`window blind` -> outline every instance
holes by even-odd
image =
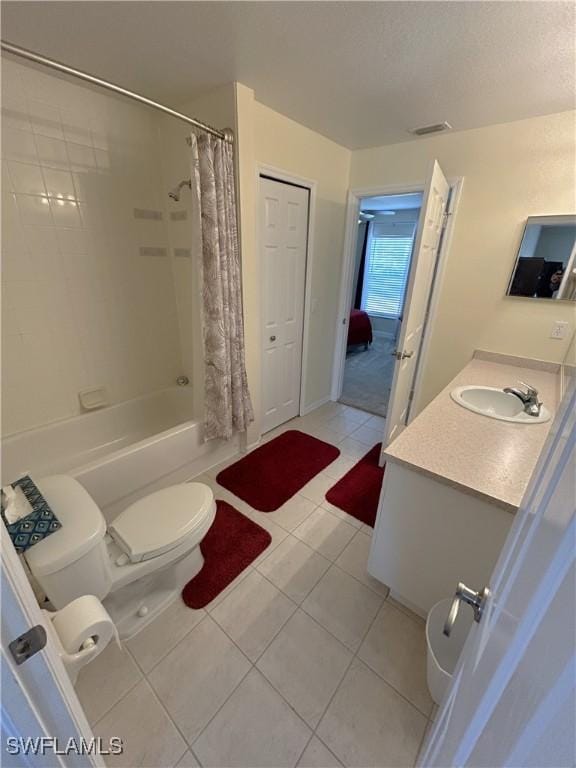
[[[361,306],[368,313],[377,316],[397,318],[402,314],[403,304],[413,245],[414,225],[393,227],[377,225],[372,226],[368,242]]]

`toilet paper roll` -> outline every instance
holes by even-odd
[[[97,597],[90,595],[86,595],[78,598],[67,605],[53,616],[52,623],[66,652],[72,654],[79,652],[87,641],[92,638],[96,643],[104,648],[114,636],[119,645],[118,633],[115,625],[105,608]]]

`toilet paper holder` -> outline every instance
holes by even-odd
[[[92,595],[86,595],[78,598],[57,611],[41,611],[46,619],[45,625],[48,635],[53,642],[71,680],[75,684],[80,670],[102,652],[112,638],[121,646],[116,626],[99,599]]]

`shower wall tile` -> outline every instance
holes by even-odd
[[[66,169],[69,167],[68,156],[66,149],[66,143],[62,140],[42,135],[36,135],[34,139],[40,164],[46,167],[58,169]]]
[[[46,136],[58,139],[64,139],[64,134],[62,128],[59,108],[53,105],[42,101],[31,99],[28,102],[28,112],[32,129],[35,134]]]
[[[80,108],[72,107],[62,107],[61,111],[64,136],[67,141],[77,144],[91,146],[92,144],[91,121],[89,112]]]
[[[12,159],[23,162],[37,162],[37,152],[33,134],[25,130],[7,125],[2,132],[2,150],[3,158],[8,159]],[[2,112],[3,118],[6,113],[4,106]]]
[[[55,238],[57,242],[57,248],[62,255],[79,255],[88,253],[89,245],[88,246],[89,234],[85,229],[73,229],[57,228],[55,232]]]
[[[51,197],[49,199],[53,222],[56,227],[71,228],[80,228],[82,224],[78,207],[78,203],[74,200],[63,199],[63,194],[59,193],[57,198]]]
[[[153,210],[134,208],[134,218],[144,220],[162,220],[163,216],[162,211],[158,210]]]
[[[57,238],[57,229],[50,227],[44,227],[24,226],[22,229],[24,241],[24,251],[32,257],[39,256],[56,256],[60,253]]]
[[[9,173],[14,191],[19,193],[35,195],[46,195],[46,190],[43,175],[40,167],[33,164],[14,161],[8,161]]]
[[[198,269],[192,258],[183,258],[183,253],[192,254],[192,212],[191,205],[192,197],[189,189],[184,188],[179,203],[168,199],[168,192],[180,181],[189,175],[189,151],[185,140],[189,133],[188,127],[162,116],[159,121],[164,203],[169,215],[164,217],[167,227],[170,248],[169,252],[173,270],[182,357],[182,373],[188,376],[195,392],[197,405],[201,407],[201,395],[204,384],[204,372],[201,331],[202,326],[201,309],[201,293]]]
[[[9,161],[2,159],[2,174],[1,179],[2,187],[7,189],[7,191],[12,192],[14,190],[9,170]]]
[[[45,192],[50,196],[59,198],[62,197],[66,199],[76,200],[76,195],[72,175],[70,172],[57,170],[49,168],[44,168],[42,172],[45,186]]]
[[[24,225],[43,226],[52,226],[52,221],[48,196],[37,196],[25,194],[16,194],[16,199],[20,214],[21,220]]]
[[[97,169],[97,164],[93,148],[90,146],[68,142],[67,146],[68,150],[68,156],[71,170],[77,172],[83,173]]]
[[[105,386],[113,402],[129,399],[172,384],[183,369],[173,259],[139,255],[141,248],[170,255],[172,246],[166,227],[167,211],[162,179],[157,123],[148,111],[8,60],[3,63],[2,94],[2,298],[3,434],[9,434],[79,414],[78,391],[95,386]],[[134,208],[162,212],[162,220],[134,220]]]
[[[158,247],[140,247],[139,251],[141,256],[150,257],[167,257],[168,253],[166,248]]]

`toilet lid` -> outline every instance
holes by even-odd
[[[213,493],[209,487],[200,483],[185,483],[172,486],[154,493],[136,502],[121,512],[108,529],[112,537],[134,563],[157,556],[176,547],[184,540],[201,528],[214,504]]]

